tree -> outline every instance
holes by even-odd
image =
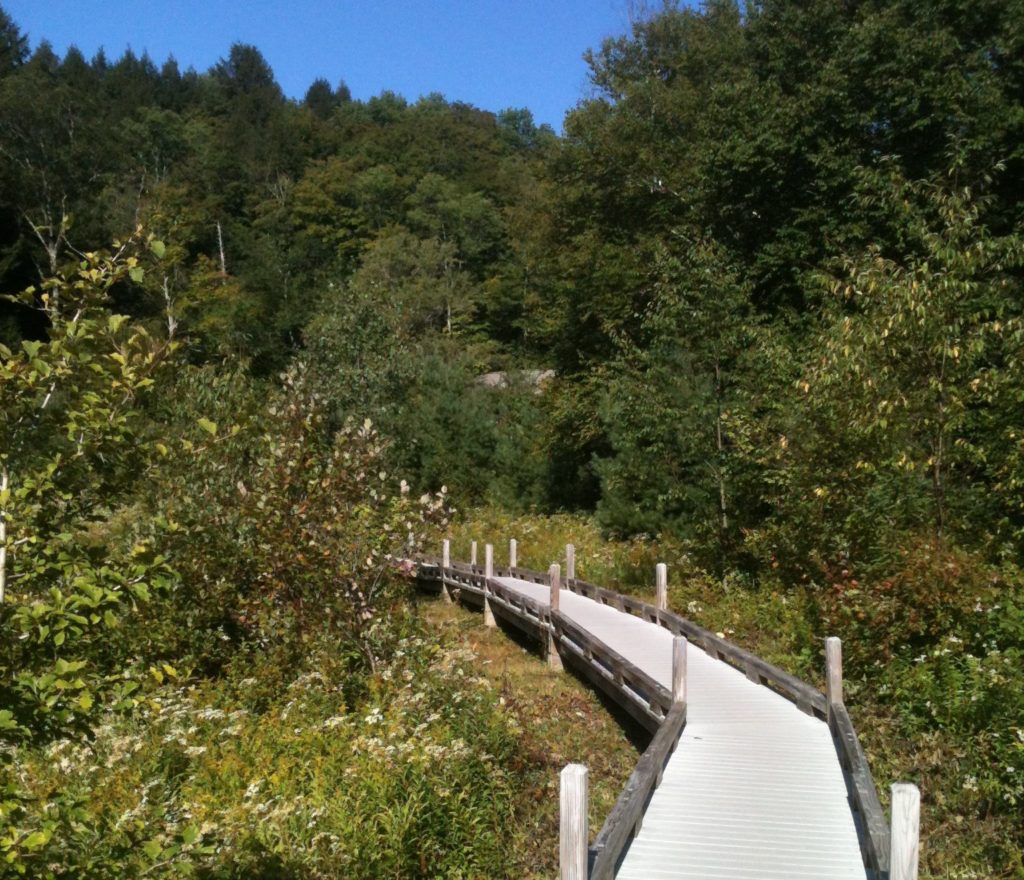
[[[256,47],[248,44],[233,43],[227,57],[220,60],[211,70],[211,75],[225,91],[225,97],[230,100],[256,95],[273,100],[281,100],[283,96],[275,80],[271,67]]]
[[[606,525],[621,533],[670,531],[693,538],[703,551],[704,561],[720,570],[737,548],[741,529],[747,526],[759,507],[756,490],[751,494],[751,464],[736,433],[742,430],[752,388],[768,379],[758,353],[758,325],[750,306],[749,294],[719,248],[708,239],[681,239],[680,252],[665,250],[658,257],[654,292],[637,334],[620,338],[620,355],[605,371],[608,391],[601,411],[611,450],[597,465],[603,483],[598,515]]]
[[[302,103],[316,116],[322,120],[328,119],[333,111],[339,106],[341,102],[328,81],[323,78],[318,78],[308,87]]]
[[[43,259],[36,261],[39,277],[50,277],[56,273],[66,250],[71,218],[80,213],[87,215],[97,180],[109,166],[108,134],[93,104],[75,93],[68,84],[60,81],[57,69],[49,70],[49,62],[38,64],[33,60],[13,74],[0,80],[0,171],[5,183],[5,189],[18,214],[24,238],[43,251]]]
[[[28,56],[29,52],[27,37],[21,33],[19,28],[2,7],[0,7],[0,77],[7,75],[22,65]]]
[[[902,260],[887,258],[875,248],[843,260],[843,273],[830,285],[835,305],[799,385],[811,430],[792,436],[790,481],[779,501],[780,520],[789,520],[793,529],[805,528],[818,559],[837,559],[843,552],[861,560],[880,560],[899,535],[921,534],[941,542],[951,539],[992,547],[1019,546],[1021,525],[1019,457],[1012,451],[1018,434],[1010,389],[1024,380],[1024,343],[1018,273],[1024,259],[1024,244],[1018,234],[994,235],[982,220],[986,199],[954,186],[905,181],[895,174],[889,178],[890,199],[903,210],[915,244]],[[810,529],[812,521],[828,527]]]
[[[167,583],[169,568],[153,546],[116,522],[118,505],[128,496],[125,479],[157,451],[139,438],[139,397],[153,384],[155,371],[174,346],[168,341],[153,338],[140,326],[108,310],[111,291],[118,284],[142,277],[138,234],[119,246],[114,254],[85,254],[72,274],[53,277],[14,298],[45,313],[50,326],[46,340],[22,342],[18,350],[0,347],[0,625],[6,634],[0,654],[0,737],[6,742],[40,741],[89,731],[100,712],[131,705],[135,683],[120,676],[110,634],[136,602],[147,600],[153,589]],[[9,862],[30,845],[16,835],[0,842]],[[162,242],[147,242],[155,255],[163,251]]]
[[[503,231],[501,217],[490,200],[476,192],[468,192],[437,174],[426,174],[407,199],[407,223],[413,230],[452,245],[460,262],[479,277],[484,273],[486,267],[494,263]]]

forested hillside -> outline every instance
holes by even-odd
[[[514,714],[454,646],[423,625],[396,559],[435,544],[451,527],[497,539],[525,531],[538,548],[576,539],[583,561],[626,588],[644,583],[656,558],[670,563],[676,609],[761,648],[797,673],[815,676],[825,635],[845,639],[853,709],[878,776],[921,783],[926,878],[1024,877],[1024,316],[1024,4],[1021,0],[763,1],[712,0],[692,10],[669,3],[587,54],[593,89],[556,134],[521,108],[492,113],[436,95],[354,100],[345,85],[314,80],[302,101],[286,99],[258,48],[236,43],[205,73],[135,55],[59,56],[0,10],[0,775],[0,877],[544,877],[552,862],[527,840],[507,840],[508,819],[532,807],[538,759]]]

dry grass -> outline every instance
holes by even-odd
[[[479,669],[494,685],[505,708],[515,717],[523,732],[517,773],[521,786],[516,826],[509,829],[508,877],[548,878],[558,873],[558,775],[565,763],[583,763],[589,768],[591,839],[596,835],[646,744],[645,735],[571,673],[549,670],[537,647],[522,639],[514,629],[485,629],[480,613],[428,599],[419,604],[424,618],[442,631],[444,638],[471,649],[479,661]]]

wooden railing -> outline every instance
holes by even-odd
[[[686,706],[657,681],[558,611],[504,586],[493,577],[509,577],[550,587],[552,574],[518,567],[497,568],[424,557],[417,561],[419,578],[459,591],[487,609],[497,609],[500,616],[551,646],[654,736],[589,851],[587,878],[612,878],[639,825],[664,768],[686,724]],[[871,880],[901,880],[912,875],[890,870],[896,829],[890,830],[862,747],[841,695],[841,661],[837,640],[831,640],[828,671],[829,693],[824,695],[816,688],[665,607],[664,569],[659,565],[659,606],[569,576],[560,587],[663,627],[675,635],[700,646],[705,653],[742,671],[748,679],[781,694],[807,713],[827,721],[848,786],[848,792],[861,843],[862,858]],[[570,574],[574,574],[573,554],[568,552]],[[908,848],[901,825],[900,845]],[[916,838],[911,848],[916,867]]]
[[[862,855],[865,866],[879,880],[889,876],[891,843],[890,830],[863,750],[846,707],[841,703],[831,703],[828,721],[846,778],[851,803],[858,826]]]
[[[552,624],[558,644],[564,652],[578,661],[584,674],[596,685],[616,701],[636,720],[652,733],[658,730],[672,706],[672,695],[667,689],[638,667],[573,622],[560,611],[551,613]]]
[[[589,847],[589,880],[611,880],[632,840],[639,831],[646,809],[655,790],[660,783],[663,771],[678,742],[686,723],[686,703],[679,703],[670,709],[648,747],[641,757],[593,844]]]

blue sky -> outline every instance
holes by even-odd
[[[45,37],[60,55],[73,43],[89,58],[102,46],[112,61],[129,46],[139,55],[146,50],[158,65],[171,53],[183,68],[208,69],[238,40],[258,46],[287,95],[300,98],[314,78],[322,76],[334,83],[343,78],[356,98],[364,99],[390,89],[412,100],[432,91],[491,110],[528,106],[538,123],[547,122],[559,132],[565,112],[590,93],[582,53],[605,38],[628,30],[628,0],[360,0],[294,0],[287,2],[228,0],[170,0],[159,4],[111,0],[0,0],[1,4],[35,46]]]

